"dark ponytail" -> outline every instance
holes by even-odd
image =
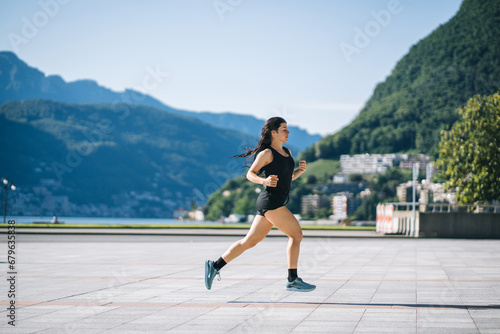
[[[245,161],[245,165],[247,168],[246,163],[250,157],[254,156],[254,160],[258,153],[270,147],[272,140],[272,136],[271,131],[278,131],[278,130],[282,123],[287,123],[284,119],[280,117],[273,117],[268,119],[264,125],[262,129],[260,138],[258,143],[256,147],[252,149],[247,147],[244,148],[246,152],[243,154],[233,156],[232,158],[239,158],[248,157]]]

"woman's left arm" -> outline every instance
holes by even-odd
[[[298,178],[301,174],[305,172],[307,168],[306,161],[304,160],[300,160],[299,163],[299,167],[293,171],[292,180],[294,180]],[[291,152],[289,149],[289,153],[291,156]]]
[[[299,160],[299,168],[298,168],[293,172],[292,179],[293,180],[297,179],[301,174],[305,172],[307,168],[305,160],[301,160],[300,162]]]

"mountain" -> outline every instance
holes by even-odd
[[[265,121],[249,115],[242,115],[231,113],[223,113],[201,112],[196,114],[196,117],[201,120],[210,124],[224,128],[238,130],[246,134],[253,135],[260,135],[263,125]],[[299,150],[303,150],[321,139],[321,135],[310,135],[307,131],[295,126],[287,125],[290,132],[290,140],[286,147],[292,148],[292,154],[298,153]]]
[[[11,52],[0,52],[0,104],[9,101],[18,101],[34,99],[47,99],[57,101],[73,103],[126,103],[139,104],[182,115],[195,117],[217,127],[225,128],[243,132],[253,136],[258,136],[265,121],[249,115],[242,115],[231,113],[222,114],[210,112],[197,113],[169,107],[153,97],[134,90],[126,90],[122,92],[115,92],[107,88],[98,85],[94,80],[80,80],[72,82],[66,82],[58,75],[47,76],[42,72],[28,65]],[[292,134],[289,145],[301,151],[321,139],[320,135],[311,135],[306,131],[295,126],[288,126]]]
[[[179,207],[189,208],[193,201],[199,205],[204,203],[209,195],[220,187],[226,180],[243,173],[243,159],[236,160],[227,158],[241,151],[241,146],[254,144],[255,138],[235,131],[216,128],[194,118],[139,105],[115,104],[78,104],[58,102],[48,100],[9,101],[0,106],[0,129],[4,139],[0,157],[2,172],[16,183],[18,190],[12,196],[17,196],[17,203],[24,205],[22,214],[51,214],[56,206],[48,202],[60,201],[59,213],[71,214],[154,217],[172,216],[172,211]]]
[[[458,119],[457,108],[464,105],[474,94],[491,95],[500,88],[500,0],[464,0],[457,14],[445,24],[438,27],[431,34],[414,45],[409,51],[397,64],[385,81],[377,85],[371,97],[355,119],[350,124],[334,134],[326,137],[304,151],[302,157],[310,161],[321,158],[337,158],[342,154],[407,152],[436,154],[441,130],[454,123]]]

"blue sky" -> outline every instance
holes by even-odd
[[[14,50],[22,60],[48,74],[58,74],[68,81],[90,78],[115,91],[134,88],[150,94],[170,106],[193,111],[230,112],[253,115],[264,119],[276,115],[285,117],[289,123],[323,135],[334,133],[353,119],[373,92],[376,84],[384,80],[410,47],[452,17],[460,8],[461,0],[370,0],[349,1],[331,0],[302,1],[296,0],[106,0],[55,0],[19,1],[9,0],[0,3],[0,50]]]

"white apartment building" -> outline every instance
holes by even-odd
[[[301,203],[302,214],[306,214],[310,212],[316,213],[319,209],[323,207],[327,207],[329,202],[328,196],[324,195],[314,194],[310,195],[308,195],[302,196]]]
[[[355,197],[352,193],[347,192],[343,193],[339,193],[333,197],[332,203],[333,213],[333,219],[337,220],[341,220],[345,219],[350,215],[354,213],[361,204],[362,202],[361,198]]]
[[[405,158],[405,155],[387,154],[358,154],[353,156],[347,155],[341,155],[340,162],[343,174],[353,174],[357,173],[362,174],[375,174],[384,173],[387,169],[399,164],[399,162]]]
[[[388,168],[395,166],[405,169],[411,169],[414,163],[418,162],[420,170],[424,172],[427,171],[428,175],[431,175],[433,166],[428,166],[431,162],[431,157],[421,154],[417,155],[399,154],[358,154],[356,155],[341,155],[340,162],[342,170],[342,174],[378,174],[386,172]]]
[[[342,220],[347,218],[347,196],[345,195],[338,195],[334,196],[332,201],[333,211],[333,218],[336,220]]]

